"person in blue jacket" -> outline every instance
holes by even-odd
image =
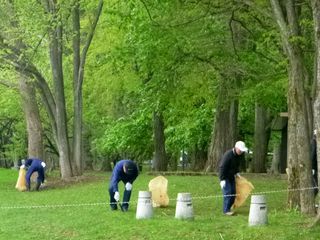
[[[131,195],[132,189],[132,185],[135,180],[139,174],[137,165],[132,161],[130,160],[120,160],[114,167],[113,172],[111,178],[109,189],[110,199],[110,204],[111,210],[117,210],[117,203],[119,203],[120,197],[118,186],[118,184],[121,180],[125,185],[125,188],[123,197],[123,201],[120,207],[122,211],[128,211],[129,203]]]
[[[42,160],[34,158],[28,158],[30,159],[26,159],[24,164],[20,166],[22,167],[20,168],[27,168],[26,179],[26,183],[27,191],[30,191],[31,184],[30,180],[31,176],[34,172],[38,172],[37,183],[35,188],[38,192],[42,183],[44,183],[45,177],[45,167],[46,165]]]

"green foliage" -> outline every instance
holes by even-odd
[[[112,155],[116,154],[123,157],[126,156],[130,158],[139,162],[151,158],[153,152],[152,131],[150,115],[139,112],[133,114],[127,118],[120,118],[114,121],[110,121],[106,126],[106,130],[102,136],[93,143],[97,147],[96,151],[102,155]]]
[[[1,152],[0,159],[15,161],[26,155],[26,135],[24,117],[22,113],[21,115],[22,110],[20,106],[20,97],[16,90],[6,87],[0,85],[0,93],[1,91],[0,100],[0,106],[1,104],[0,113],[0,131],[1,137],[0,142]]]
[[[255,8],[241,2],[221,1],[206,2],[173,0],[156,1],[106,1],[86,62],[83,95],[84,133],[91,145],[91,152],[102,156],[112,154],[125,154],[143,160],[151,158],[153,151],[152,111],[161,111],[164,117],[166,142],[166,150],[173,155],[184,149],[190,152],[195,148],[207,149],[211,136],[217,96],[222,94],[220,85],[224,86],[222,98],[231,100],[240,98],[240,128],[246,135],[252,135],[254,119],[254,103],[257,102],[269,108],[274,114],[286,108],[286,72],[287,60],[281,55],[282,47],[280,39],[272,21],[267,15],[261,14],[260,9],[268,11],[269,6],[263,1],[255,1]],[[30,1],[14,0],[15,15],[11,15],[12,11],[6,1],[1,1],[0,15],[1,29],[6,34],[9,45],[15,45],[19,39],[24,41],[26,46],[22,51],[25,57],[38,67],[51,86],[51,72],[48,54],[48,28],[56,24],[63,24],[64,30],[63,40],[65,89],[69,124],[71,127],[73,106],[72,37],[71,13],[73,2],[64,0],[59,2],[59,13],[61,17],[57,20],[50,18],[39,1]],[[96,7],[96,1],[81,1],[81,43],[83,43]],[[310,28],[310,23],[306,14],[301,23],[305,32]],[[305,48],[311,45],[309,38],[299,39]],[[47,118],[41,110],[45,130],[50,128]],[[14,77],[10,76],[10,80],[14,81]],[[17,24],[14,28],[12,22]],[[50,131],[45,132],[51,135]]]

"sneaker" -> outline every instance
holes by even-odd
[[[227,216],[234,216],[236,214],[234,212],[230,211],[225,213],[223,213]]]

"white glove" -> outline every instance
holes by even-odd
[[[225,179],[224,181],[223,179],[221,182],[220,180],[220,186],[222,190],[225,186],[226,184],[226,183]]]
[[[116,193],[115,191],[114,198],[117,202],[120,200],[120,195],[118,191]]]
[[[24,164],[20,166],[20,169],[24,169],[25,167],[25,165]]]
[[[315,175],[315,169],[312,169],[312,175]]]
[[[47,165],[43,162],[41,162],[42,167],[45,168],[46,166]]]
[[[240,173],[236,173],[236,177],[240,177],[239,178],[241,177]]]
[[[132,184],[129,182],[127,182],[125,186],[125,188],[127,191],[131,191],[132,189]]]

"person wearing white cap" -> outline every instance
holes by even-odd
[[[231,211],[231,208],[235,200],[236,189],[235,178],[236,176],[240,176],[239,171],[240,162],[242,158],[242,154],[248,151],[248,149],[243,141],[237,141],[234,147],[230,150],[226,151],[221,160],[219,166],[219,172],[220,186],[222,190],[223,194],[223,213],[228,216],[234,215],[234,212]]]

